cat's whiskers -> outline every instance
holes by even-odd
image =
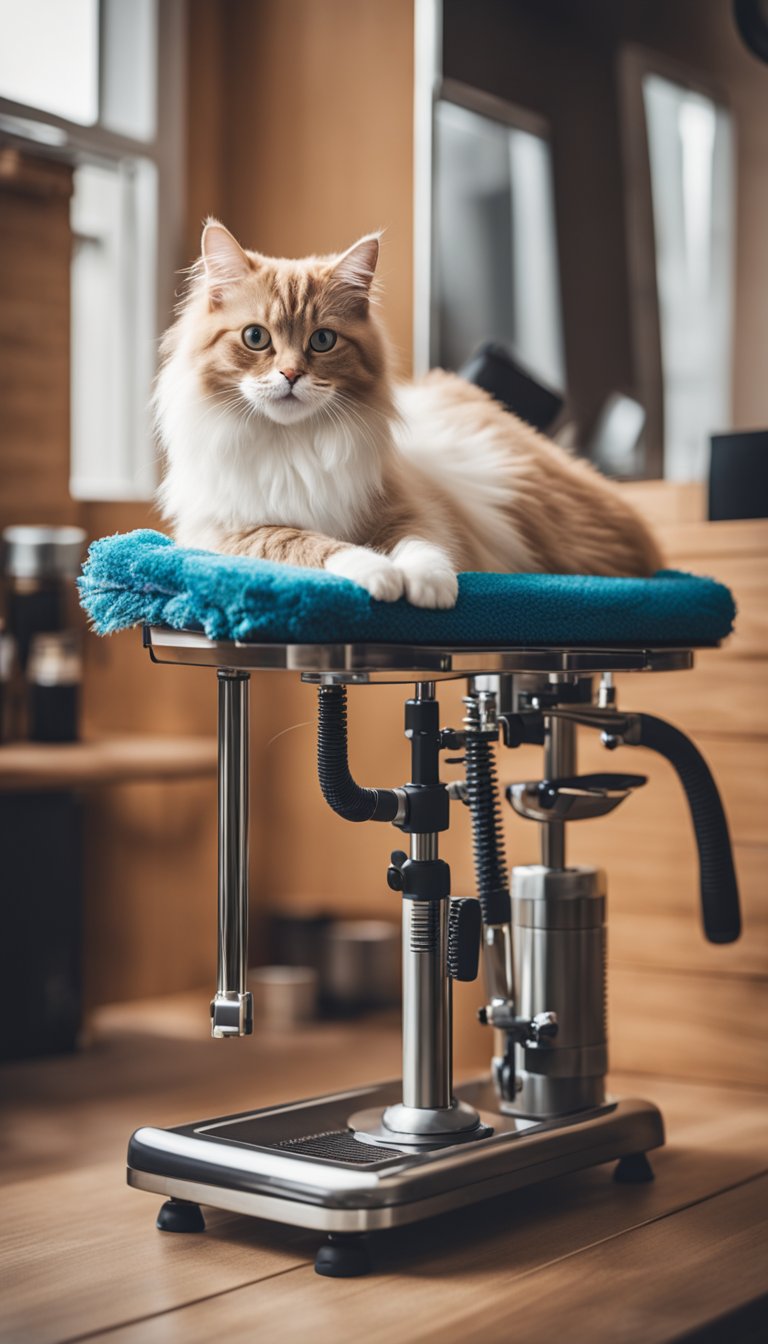
[[[376,448],[376,440],[371,428],[362,412],[350,400],[334,408],[337,419],[340,424],[344,422],[345,417],[350,420],[366,445],[372,448]]]
[[[386,438],[390,438],[393,422],[397,422],[397,417],[388,414],[375,407],[366,405],[364,415],[357,403],[343,391],[337,390],[336,399],[344,413],[349,415],[353,418],[360,419],[365,427],[365,433],[372,441],[375,437],[369,417],[373,416],[382,421],[381,432]]]
[[[375,406],[365,403],[365,415],[371,415],[381,419],[388,423],[397,414],[395,410],[391,411],[385,411]],[[352,408],[360,410],[360,403],[356,400],[347,392],[340,388],[336,388],[334,393],[335,399]]]

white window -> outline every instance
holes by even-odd
[[[731,344],[733,297],[734,213],[734,161],[731,118],[726,110],[712,99],[657,74],[646,74],[642,81],[650,163],[663,382],[664,434],[664,475],[673,480],[703,479],[708,471],[710,434],[731,424]]]
[[[183,204],[181,102],[183,82],[183,0],[0,0],[0,131],[15,143],[73,163],[72,375],[71,493],[78,499],[151,498],[156,482],[155,452],[148,412],[159,332],[167,319],[179,253]]]
[[[99,0],[0,0],[0,96],[83,125],[93,125],[98,119]]]
[[[156,340],[155,297],[157,170],[151,160],[122,160],[113,166],[86,163],[76,169],[72,208],[73,240],[71,352],[72,364],[72,455],[70,488],[75,499],[151,497],[156,483],[151,427],[148,407],[155,368]]]

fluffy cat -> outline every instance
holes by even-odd
[[[340,255],[286,261],[243,250],[223,225],[211,219],[203,231],[202,252],[176,321],[166,335],[156,397],[157,425],[166,460],[161,504],[180,544],[326,569],[355,581],[380,601],[404,597],[421,607],[452,607],[457,597],[457,571],[479,570],[630,575],[650,575],[661,563],[654,541],[640,519],[605,478],[504,410],[483,391],[441,370],[414,384],[393,384],[386,341],[370,297],[380,244],[376,235],[366,236]]]

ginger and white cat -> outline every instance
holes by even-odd
[[[178,541],[185,545],[326,569],[355,581],[380,601],[404,597],[420,607],[452,607],[457,597],[457,572],[463,570],[648,575],[661,563],[655,543],[641,520],[603,477],[507,412],[483,391],[452,374],[436,371],[418,383],[395,385],[390,376],[388,346],[370,297],[379,248],[377,235],[366,236],[340,255],[292,261],[245,251],[221,224],[211,220],[203,231],[202,252],[177,320],[165,337],[156,400],[157,422],[167,462],[160,500]]]

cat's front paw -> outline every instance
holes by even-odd
[[[402,573],[392,561],[383,555],[363,547],[348,547],[333,554],[325,561],[325,568],[329,571],[346,578],[365,588],[374,599],[391,603],[401,597],[404,589],[404,577]]]
[[[458,579],[456,574],[449,568],[425,569],[414,568],[403,571],[406,598],[413,605],[424,608],[439,609],[449,609],[455,606],[458,595]]]

